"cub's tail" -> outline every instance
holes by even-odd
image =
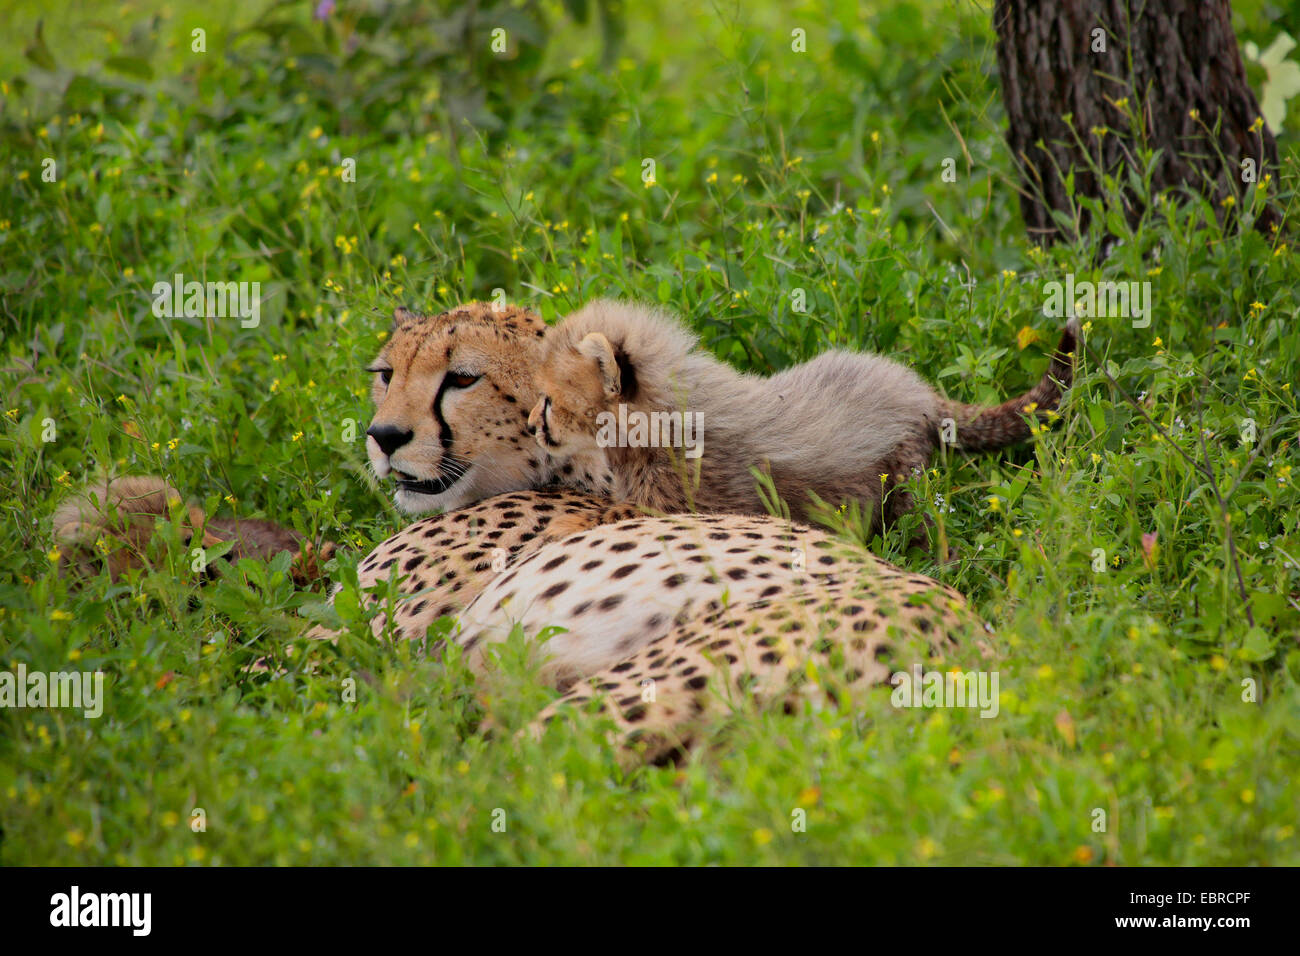
[[[94,576],[105,565],[114,581],[128,570],[144,566],[149,539],[154,535],[156,519],[168,519],[181,500],[180,494],[162,478],[150,476],[127,476],[96,482],[59,504],[53,515],[54,537],[61,550],[60,571],[74,577]],[[227,556],[231,561],[244,557],[267,561],[283,550],[294,554],[292,573],[296,583],[303,587],[322,576],[321,565],[335,553],[335,544],[327,542],[317,549],[297,532],[260,519],[209,519],[199,507],[190,504],[181,511],[182,534],[191,542],[208,548],[229,540],[234,543]]]
[[[1076,358],[1081,332],[1077,319],[1070,319],[1046,373],[1036,385],[1023,395],[991,408],[947,402],[943,405],[943,415],[955,425],[955,446],[966,451],[985,451],[1001,448],[1029,439],[1033,433],[1026,417],[1032,415],[1041,420],[1058,408],[1063,391],[1071,387],[1077,362]]]

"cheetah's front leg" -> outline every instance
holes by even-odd
[[[563,515],[556,517],[542,535],[542,540],[546,542],[556,541],[605,524],[611,524],[641,516],[641,511],[633,505],[619,504],[610,506],[600,513],[588,512]]]

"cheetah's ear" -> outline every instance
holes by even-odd
[[[401,325],[416,319],[420,317],[415,313],[403,307],[398,307],[394,309],[393,318],[392,330],[396,330]]]
[[[595,360],[600,372],[602,388],[608,398],[617,398],[621,390],[621,379],[620,370],[613,347],[605,336],[597,331],[586,335],[579,344],[578,351],[583,355]]]

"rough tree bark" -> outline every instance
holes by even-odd
[[[1101,198],[1098,169],[1111,173],[1135,162],[1137,146],[1143,142],[1160,151],[1152,183],[1153,192],[1173,188],[1195,190],[1219,204],[1256,186],[1243,168],[1243,160],[1253,160],[1256,179],[1277,168],[1276,141],[1262,120],[1258,103],[1247,82],[1231,20],[1229,0],[995,0],[994,17],[1003,100],[1009,121],[1007,140],[1021,172],[1021,210],[1031,239],[1044,245],[1089,227],[1086,210],[1075,214],[1067,197],[1064,178],[1072,168],[1077,195]],[[1136,194],[1124,189],[1124,215],[1132,225],[1142,212]],[[1272,229],[1278,217],[1268,208],[1257,219],[1257,228]],[[1062,226],[1053,215],[1053,209],[1070,216],[1070,225]],[[1135,112],[1140,121],[1131,124],[1128,113]]]

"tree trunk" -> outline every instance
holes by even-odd
[[[1071,207],[1064,180],[1073,170],[1075,195],[1102,199],[1099,171],[1118,175],[1126,219],[1133,226],[1143,210],[1122,166],[1138,170],[1137,148],[1144,143],[1159,151],[1152,182],[1152,194],[1170,188],[1192,190],[1208,197],[1229,217],[1240,207],[1240,198],[1277,165],[1276,141],[1262,120],[1258,103],[1247,82],[1231,20],[1229,0],[995,0],[994,17],[1003,100],[1009,121],[1007,140],[1022,175],[1021,210],[1031,239],[1044,245],[1089,227],[1087,211]],[[1273,210],[1263,209],[1256,226],[1271,229],[1278,220]]]

